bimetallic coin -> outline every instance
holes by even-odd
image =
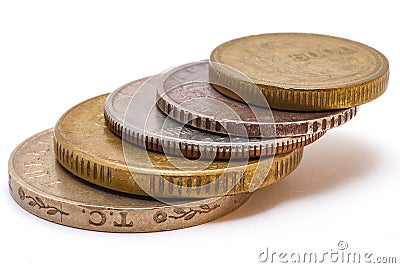
[[[356,107],[334,111],[320,112],[296,112],[277,110],[270,110],[266,113],[265,109],[252,106],[234,100],[226,97],[217,91],[208,82],[199,82],[179,83],[187,81],[207,81],[208,77],[209,63],[204,61],[181,66],[167,73],[163,86],[158,89],[159,98],[157,104],[160,110],[177,120],[200,129],[216,133],[228,134],[240,136],[258,137],[271,133],[277,137],[292,137],[302,135],[312,135],[316,133],[326,131],[345,123],[350,120],[356,115],[358,108]],[[202,76],[203,78],[197,79]]]
[[[251,194],[245,193],[232,196],[225,196],[217,199],[194,201],[186,200],[184,205],[168,205],[150,198],[136,197],[132,195],[120,194],[95,187],[75,177],[58,164],[52,151],[53,144],[53,130],[51,129],[34,136],[19,145],[12,154],[9,161],[9,190],[14,200],[25,210],[43,219],[63,225],[89,230],[111,232],[149,232],[169,230],[184,228],[208,222],[221,217],[236,209],[248,200]]]
[[[210,81],[216,83],[215,88],[225,95],[239,100],[244,99],[249,103],[260,105],[259,101],[254,96],[254,88],[251,83],[239,78],[235,73],[240,72],[249,77],[259,88],[268,101],[271,108],[287,110],[317,111],[347,108],[357,106],[373,100],[383,94],[387,88],[389,75],[389,63],[385,56],[377,50],[357,42],[341,38],[323,35],[300,33],[274,33],[249,36],[229,41],[214,49],[210,57]],[[237,71],[232,72],[232,68]]]
[[[154,103],[156,96],[156,87],[146,86],[146,94],[136,95],[135,94],[147,79],[141,79],[130,83],[122,87],[110,94],[105,103],[104,111],[106,122],[110,129],[119,136],[130,142],[143,147],[149,150],[164,153],[171,155],[182,155],[189,158],[205,158],[222,160],[227,159],[239,158],[243,159],[268,156],[290,152],[314,142],[325,134],[325,132],[307,134],[296,137],[288,137],[277,139],[244,138],[208,133],[178,123],[163,114],[155,105],[150,107],[148,112],[144,112],[135,114],[132,121],[127,121],[124,117],[133,95],[137,103]],[[146,117],[148,113],[147,123],[143,129],[140,117]],[[171,117],[176,117],[172,113]],[[197,126],[193,122],[192,125]]]
[[[185,170],[179,168],[171,162],[175,161],[179,162],[182,158],[170,157],[159,153],[149,152],[137,146],[125,144],[123,148],[121,139],[112,133],[105,124],[103,113],[103,106],[107,95],[102,95],[86,101],[72,108],[63,115],[56,125],[54,132],[56,158],[62,165],[72,173],[83,179],[100,186],[122,192],[159,197],[190,197],[199,198],[210,197],[241,193],[250,191],[255,184],[264,187],[273,183],[287,176],[298,166],[302,157],[303,149],[298,149],[290,153],[249,161],[213,161],[206,168],[202,168],[202,163],[197,160],[187,160]],[[131,158],[127,167],[125,155]],[[145,139],[142,135],[138,139],[145,143]]]

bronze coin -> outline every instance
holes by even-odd
[[[247,201],[251,194],[244,193],[217,198],[193,201],[189,200],[175,206],[157,201],[151,198],[141,197],[108,191],[94,187],[69,173],[58,163],[53,153],[53,130],[51,129],[40,133],[28,139],[19,145],[10,156],[9,165],[9,190],[14,200],[25,210],[43,219],[63,225],[89,230],[109,232],[149,232],[169,230],[184,228],[205,223],[221,217],[238,208]]]
[[[207,132],[201,131],[197,129],[185,126],[166,116],[160,111],[154,103],[156,98],[157,91],[156,87],[150,86],[145,86],[145,94],[137,94],[142,85],[146,82],[145,78],[130,83],[118,89],[109,95],[105,103],[104,113],[107,124],[114,133],[128,141],[152,151],[161,152],[172,155],[182,155],[189,158],[204,158],[222,160],[239,158],[237,159],[271,156],[278,154],[287,153],[307,145],[315,141],[324,135],[324,131],[293,137],[285,137],[277,139],[263,139],[257,138],[235,137]],[[136,106],[145,107],[132,112],[132,120],[126,120],[127,111],[129,106]],[[131,103],[133,95],[136,104]],[[146,124],[142,123],[146,120]]]
[[[378,51],[366,45],[350,40],[332,36],[306,33],[270,33],[243,37],[226,42],[213,50],[210,57],[210,80],[216,84],[215,88],[225,95],[240,100],[245,97],[247,103],[259,105],[259,98],[255,93],[262,93],[268,101],[271,108],[299,111],[319,111],[348,108],[361,105],[377,98],[383,94],[388,86],[389,74],[389,63],[386,57]],[[236,74],[242,73],[251,79],[251,83]],[[253,83],[258,84],[258,89],[254,88]]]
[[[287,137],[293,137],[301,135],[314,135],[317,133],[323,132],[346,123],[354,117],[358,111],[357,107],[333,111],[317,112],[295,112],[279,110],[271,110],[248,105],[244,103],[234,100],[223,95],[213,88],[208,82],[208,76],[209,64],[206,60],[181,66],[168,72],[166,75],[163,87],[159,87],[158,92],[159,96],[157,104],[161,111],[177,120],[197,128],[215,133],[254,137],[269,136],[282,138]]]
[[[148,195],[167,201],[166,198],[204,198],[235,194],[252,191],[269,185],[285,177],[298,167],[302,157],[303,148],[284,154],[252,160],[220,161],[213,160],[209,161],[193,160],[152,152],[123,141],[108,128],[103,115],[104,105],[107,95],[101,95],[83,102],[71,108],[59,120],[54,131],[55,144],[54,149],[57,160],[70,172],[82,179],[106,188],[128,193],[140,195]],[[144,135],[135,135],[142,145],[146,140]]]

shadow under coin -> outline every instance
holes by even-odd
[[[247,203],[237,210],[215,222],[227,221],[250,216],[269,210],[282,203],[292,200],[303,198],[321,193],[337,187],[341,187],[351,181],[362,179],[365,174],[369,173],[378,168],[382,160],[380,153],[375,151],[371,144],[354,136],[350,136],[337,133],[329,136],[329,132],[325,137],[305,149],[303,159],[298,168],[286,178],[272,185],[256,191]]]

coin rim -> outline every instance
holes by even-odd
[[[347,86],[363,84],[370,81],[383,76],[388,72],[389,68],[389,63],[387,58],[379,51],[365,44],[352,40],[340,37],[333,36],[329,35],[310,33],[286,32],[281,33],[266,33],[262,34],[245,36],[233,39],[221,44],[212,50],[210,57],[210,61],[224,65],[225,63],[221,62],[221,53],[217,53],[233,45],[237,42],[248,39],[258,38],[266,36],[288,35],[292,35],[313,36],[323,38],[331,38],[350,43],[364,48],[374,53],[377,58],[382,62],[382,66],[373,74],[353,82],[343,83]],[[314,87],[299,86],[293,87],[285,87],[286,83],[277,83],[270,81],[265,81],[249,76],[252,81],[257,84],[262,84],[276,87],[284,89],[309,90],[316,90],[332,88],[334,89],[339,88],[337,84],[332,86]]]
[[[231,132],[233,133],[228,133],[227,129],[231,130],[240,124],[246,129],[249,137],[257,137],[257,135],[252,135],[252,133],[258,133],[252,130],[259,130],[259,126],[262,125],[266,126],[271,125],[275,125],[275,138],[286,138],[295,140],[297,136],[308,135],[332,129],[350,121],[358,113],[358,107],[351,107],[346,109],[331,111],[329,115],[314,119],[308,120],[303,120],[292,122],[277,122],[268,123],[233,120],[216,120],[214,116],[204,114],[194,111],[189,111],[182,105],[171,97],[169,93],[180,86],[179,85],[167,90],[163,89],[158,89],[157,94],[157,106],[163,113],[182,123],[188,124],[192,127],[214,133],[235,135],[240,136],[241,133]],[[196,62],[184,65],[172,70],[165,75],[164,82],[175,73],[199,64],[199,62]],[[297,131],[289,135],[282,130],[287,128],[292,129],[296,129]],[[302,132],[304,123],[307,125],[307,132]],[[275,139],[278,144],[285,141],[284,140]],[[219,132],[215,126],[218,125],[222,126]],[[309,144],[316,140],[312,137],[306,137],[312,141]],[[189,118],[200,118],[200,120],[189,120]],[[194,82],[197,83],[207,83],[205,82]],[[183,115],[184,120],[180,119]],[[205,64],[203,61],[201,64]]]
[[[112,206],[85,203],[81,201],[71,200],[49,193],[34,187],[34,185],[28,184],[22,175],[18,174],[14,166],[15,157],[18,151],[24,146],[28,144],[41,135],[47,135],[53,131],[53,129],[48,129],[32,136],[21,143],[15,148],[11,154],[8,162],[9,182],[9,191],[11,196],[18,205],[26,211],[42,219],[65,226],[87,230],[105,232],[125,233],[146,232],[154,232],[186,228],[206,223],[220,218],[239,208],[248,201],[253,193],[242,193],[237,195],[225,196],[211,202],[211,204],[219,202],[225,204],[224,206],[219,205],[217,212],[208,213],[205,217],[196,218],[196,220],[189,221],[182,219],[171,224],[153,224],[149,226],[149,224],[141,224],[132,228],[113,228],[108,225],[97,226],[88,224],[84,225],[78,220],[74,221],[73,219],[67,221],[52,217],[46,213],[42,213],[38,210],[26,204],[18,198],[18,190],[22,188],[25,193],[34,193],[34,196],[40,197],[46,204],[50,201],[56,207],[61,207],[61,210],[66,207],[72,208],[75,212],[83,209],[95,211],[103,211],[112,212],[116,214],[120,212],[133,212],[145,214],[149,216],[160,211],[167,212],[171,212],[178,207],[187,208],[195,208],[199,207],[198,202],[192,201],[185,203],[184,206],[164,205],[160,202],[160,206],[139,207],[119,206],[112,207]],[[68,216],[74,217],[71,212]],[[231,205],[226,206],[226,202]],[[63,170],[68,173],[67,169]],[[73,175],[70,173],[71,179]],[[206,204],[208,200],[204,200]]]
[[[281,137],[277,139],[265,140],[261,142],[237,143],[232,146],[227,143],[220,143],[214,142],[210,145],[205,144],[195,141],[187,142],[187,140],[173,139],[164,138],[159,135],[152,135],[148,132],[144,133],[135,130],[124,123],[122,118],[119,118],[113,104],[113,101],[118,92],[132,83],[147,79],[147,77],[126,84],[113,92],[107,98],[104,105],[104,115],[106,123],[109,129],[118,136],[123,138],[124,140],[152,151],[176,155],[181,153],[186,157],[198,158],[199,156],[212,157],[215,155],[215,159],[219,160],[247,158],[265,157],[272,156],[279,154],[292,152],[296,149],[306,146],[316,141],[324,135],[327,131],[321,129],[318,134],[310,133],[293,137]],[[241,150],[244,147],[249,149],[248,153]],[[163,107],[158,106],[163,113]],[[198,128],[195,124],[191,126]],[[210,129],[209,132],[216,132]],[[159,101],[164,101],[160,97]]]
[[[94,184],[107,188],[123,192],[141,195],[149,195],[143,191],[132,177],[131,173],[132,169],[121,163],[112,162],[94,156],[88,151],[84,151],[70,144],[60,133],[59,127],[70,111],[87,102],[95,100],[97,98],[105,98],[107,95],[101,95],[85,101],[73,107],[62,116],[54,129],[54,149],[57,160],[68,170],[75,175]],[[183,187],[193,187],[193,180],[200,180],[202,186],[206,184],[201,181],[206,181],[212,179],[212,176],[219,176],[225,172],[227,182],[235,180],[237,174],[244,183],[239,187],[235,187],[227,194],[235,194],[248,191],[250,186],[246,181],[252,172],[259,166],[259,160],[252,160],[243,167],[229,167],[225,169],[199,171],[167,170],[160,170],[144,168],[137,168],[136,176],[148,176],[150,181],[151,177],[163,176],[162,179],[182,180],[183,186],[176,186],[173,190],[176,195],[164,191],[151,194],[160,197],[193,197],[198,198],[220,196],[220,192],[213,194],[211,189],[207,194],[201,193],[201,195],[190,195],[185,191],[179,189]],[[303,147],[292,152],[275,156],[273,160],[272,169],[269,169],[263,183],[259,188],[265,187],[285,177],[295,170],[301,161],[303,153]],[[93,177],[93,171],[88,176],[86,172],[81,172],[71,165],[70,159],[71,153],[76,157],[85,162],[90,162],[90,167],[96,164],[99,170],[102,165],[104,170],[111,169],[111,173],[113,184],[107,180],[102,181]],[[237,169],[245,172],[242,179]],[[112,137],[119,138],[107,129]]]
[[[336,84],[332,86],[316,87],[296,86],[298,87],[287,86],[276,83],[258,80],[255,78],[251,78],[267,99],[271,108],[296,111],[312,111],[331,110],[347,108],[367,103],[381,96],[387,89],[389,77],[389,63],[386,57],[382,53],[375,49],[364,44],[344,38],[327,35],[307,33],[287,33],[273,33],[247,36],[231,40],[220,45],[213,50],[210,56],[210,67],[209,69],[210,81],[213,81],[213,86],[221,93],[231,98],[241,101],[243,100],[228,88],[237,88],[240,94],[246,96],[247,90],[250,86],[254,87],[253,83],[241,79],[230,75],[218,66],[225,63],[219,61],[218,54],[223,48],[239,40],[249,38],[256,38],[262,36],[289,34],[310,35],[323,37],[334,38],[355,44],[366,48],[377,55],[382,62],[382,66],[373,75],[356,81],[344,83],[342,86]],[[257,105],[257,100],[246,100],[250,103]],[[218,85],[231,85],[227,88]],[[212,62],[219,63],[213,65]]]

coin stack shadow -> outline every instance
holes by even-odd
[[[98,96],[81,103],[67,111],[59,120],[55,128],[39,133],[19,145],[9,159],[9,186],[11,195],[20,206],[31,213],[52,222],[83,229],[111,232],[147,232],[179,229],[204,223],[219,218],[236,209],[248,200],[252,192],[281,180],[297,168],[302,158],[304,147],[319,139],[329,130],[350,121],[357,113],[358,106],[379,97],[387,88],[389,69],[387,59],[379,52],[360,43],[340,38],[314,34],[287,33],[257,35],[232,40],[217,47],[212,53],[209,61],[201,61],[183,65],[161,74],[128,83],[110,94]]]

